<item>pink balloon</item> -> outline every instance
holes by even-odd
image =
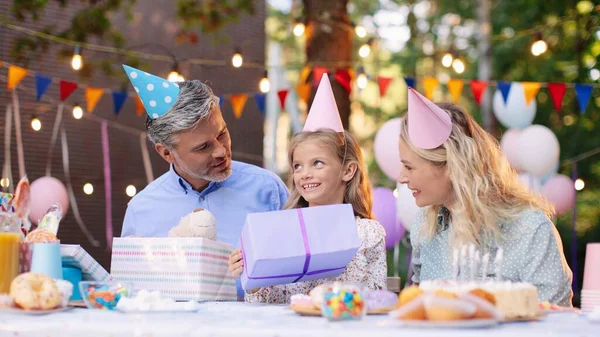
[[[64,184],[54,177],[42,177],[31,183],[31,208],[29,216],[31,222],[35,224],[43,217],[51,206],[55,203],[58,203],[62,206],[63,218],[68,210],[69,204],[67,190]]]
[[[374,154],[377,164],[386,175],[389,178],[395,181],[398,181],[401,164],[398,144],[400,133],[400,118],[393,118],[382,125],[378,131],[374,139]]]
[[[563,215],[571,209],[575,200],[576,193],[573,181],[567,176],[560,174],[552,177],[541,187],[541,192],[544,197],[553,204],[555,208],[555,212],[557,216]]]
[[[509,129],[503,135],[500,142],[500,146],[503,152],[507,158],[509,162],[514,169],[518,171],[522,171],[523,169],[519,162],[519,137],[522,131],[518,129]]]

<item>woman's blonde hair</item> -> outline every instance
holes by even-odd
[[[327,148],[336,154],[337,159],[341,162],[343,171],[349,163],[356,163],[357,169],[351,180],[346,183],[343,203],[351,204],[354,210],[354,214],[361,218],[373,219],[372,208],[372,193],[361,150],[355,138],[348,132],[339,133],[329,129],[320,129],[316,131],[309,131],[297,133],[292,139],[289,147],[288,156],[290,167],[293,167],[293,155],[296,148],[299,144],[310,140],[318,142],[322,146]],[[290,195],[283,209],[308,207],[308,202],[304,199],[296,188],[292,171],[289,180]],[[342,171],[340,171],[340,178],[341,180]]]
[[[501,151],[497,141],[477,124],[469,114],[456,105],[448,103],[436,104],[450,115],[452,122],[452,130],[448,139],[439,148],[428,150],[420,149],[410,141],[407,124],[407,116],[401,119],[401,138],[417,155],[439,167],[447,167],[454,200],[451,206],[451,241],[454,246],[467,243],[476,243],[480,245],[501,241],[500,224],[516,220],[524,210],[536,209],[543,211],[550,217],[554,208],[542,197],[532,193],[520,182],[517,174]],[[437,218],[441,205],[433,205],[426,208],[423,221],[422,234],[431,239],[438,231]]]

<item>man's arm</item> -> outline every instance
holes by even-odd
[[[275,192],[276,196],[278,202],[273,205],[273,211],[281,210],[287,201],[287,200],[289,196],[289,191],[287,187],[281,179],[275,174],[273,174],[275,189],[274,194]]]

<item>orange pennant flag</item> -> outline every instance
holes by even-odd
[[[462,92],[464,85],[464,81],[459,79],[450,79],[447,83],[447,87],[452,96],[454,104],[458,103],[459,100],[462,94]]]
[[[247,100],[248,96],[247,94],[234,94],[230,96],[230,101],[231,103],[233,108],[234,116],[238,119],[242,116],[243,109]]]
[[[17,86],[23,79],[28,73],[28,70],[20,67],[11,65],[10,67],[9,65],[8,76],[8,90],[9,92],[16,88]]]
[[[137,94],[136,96],[135,94],[136,114],[137,116],[141,116],[144,114],[145,110],[143,103]]]
[[[431,100],[434,92],[438,85],[439,85],[439,81],[437,78],[429,77],[423,79],[424,90],[425,94],[426,97]]]
[[[104,92],[104,88],[95,88],[90,87],[86,88],[85,93],[87,104],[87,109],[88,113],[92,113],[97,104],[102,96]]]
[[[541,83],[537,82],[522,82],[525,98],[527,106],[531,105],[532,100],[534,100],[538,93],[541,87]]]
[[[305,84],[307,81],[309,74],[310,76],[311,69],[309,66],[305,66],[301,71],[298,85]]]
[[[310,96],[312,87],[311,84],[301,83],[299,83],[296,88],[297,93],[299,98],[303,101],[307,103]]]

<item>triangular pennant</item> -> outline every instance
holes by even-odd
[[[416,83],[416,79],[412,77],[405,77],[404,79],[407,86],[410,87],[414,88]]]
[[[301,84],[305,84],[308,82],[309,76],[311,72],[311,68],[308,66],[304,66],[306,67],[303,67],[300,74],[299,85]]]
[[[575,84],[575,87],[574,87],[579,107],[580,111],[581,114],[585,113],[586,110],[590,100],[593,89],[592,85],[586,84]]]
[[[17,66],[11,65],[10,64],[8,71],[8,80],[7,84],[8,90],[9,92],[16,88],[17,86],[23,79],[28,73],[28,70]]]
[[[324,74],[328,72],[328,69],[324,67],[321,67],[317,66],[313,68],[312,77],[313,75],[313,86],[318,86],[323,75]]]
[[[452,97],[454,103],[457,104],[462,94],[462,92],[464,85],[464,81],[460,79],[450,79],[447,83],[447,87]]]
[[[337,69],[335,73],[335,80],[349,93],[351,93],[351,77],[349,71],[346,69]]]
[[[127,98],[127,92],[113,92],[112,94],[114,106],[114,112],[116,116],[118,116]]]
[[[306,103],[308,103],[312,88],[312,85],[309,83],[299,83],[296,88],[297,93],[299,98]]]
[[[538,93],[541,87],[541,83],[537,82],[521,82],[523,89],[527,106],[529,106],[533,100],[534,100]]]
[[[88,87],[85,91],[86,100],[87,104],[87,109],[88,113],[92,113],[103,94],[105,89],[101,88],[96,88]]]
[[[486,81],[475,80],[471,80],[471,87],[473,95],[477,103],[480,104],[484,93],[488,85]]]
[[[262,116],[263,114],[263,117],[265,113],[266,99],[266,94],[262,93],[255,93],[254,96],[255,101],[259,110]]]
[[[383,97],[387,92],[387,90],[392,80],[392,78],[388,77],[378,76],[377,81],[379,86],[380,96]]]
[[[234,94],[230,96],[230,101],[232,105],[234,115],[236,119],[238,119],[242,116],[243,110],[247,100],[248,96],[247,94]]]
[[[428,77],[423,79],[423,83],[425,95],[427,98],[431,100],[433,96],[433,94],[435,90],[439,84],[439,80],[436,78],[430,77]]]
[[[136,96],[135,98],[136,110],[136,114],[137,116],[141,116],[144,114],[145,110],[143,103],[139,97],[140,96]]]
[[[507,103],[508,97],[512,84],[513,83],[509,82],[500,81],[498,82],[497,83],[497,89],[501,92],[504,102],[505,106]]]
[[[285,90],[281,90],[277,91],[278,99],[279,97],[280,105],[282,110],[285,110],[285,103],[289,89],[283,89]]]
[[[51,78],[40,74],[36,74],[35,76],[36,88],[36,98],[39,102],[41,98],[48,88],[52,81],[52,79]]]
[[[75,83],[62,80],[60,82],[60,101],[64,101],[77,89],[78,85]]]
[[[218,103],[221,110],[223,109],[224,103],[224,96],[222,95],[218,95],[220,96],[217,96]]]
[[[549,83],[548,86],[548,90],[553,101],[554,106],[556,110],[556,111],[560,111],[562,107],[562,103],[566,92],[566,84],[564,83]]]

